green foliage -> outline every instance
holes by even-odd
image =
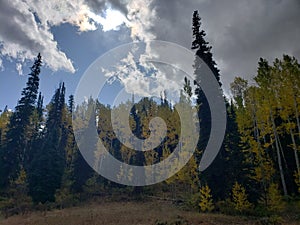
[[[73,194],[68,187],[63,186],[63,187],[56,191],[55,198],[55,202],[58,208],[61,209],[71,207],[78,204],[80,199],[79,195],[77,194]]]
[[[299,77],[300,71],[300,66],[295,57],[284,55],[282,59],[276,59],[271,66],[267,60],[260,58],[257,73],[254,79],[256,84],[248,87],[247,84],[242,78],[237,78],[232,85],[232,89],[237,105],[237,121],[239,126],[239,130],[242,135],[242,140],[248,147],[245,152],[246,156],[246,162],[250,169],[249,176],[258,183],[260,188],[256,188],[256,195],[263,194],[265,201],[268,187],[270,186],[274,179],[280,178],[281,183],[280,187],[284,195],[293,194],[297,188],[294,181],[291,179],[292,175],[289,171],[298,171],[300,167],[299,158],[299,142],[300,138],[299,134],[300,128],[299,114],[300,104],[299,93],[300,81]]]
[[[16,180],[11,182],[8,193],[7,192],[7,197],[2,198],[0,201],[0,209],[4,215],[6,217],[11,216],[17,214],[24,214],[30,210],[31,210],[32,206],[32,201],[30,197],[28,196],[27,177],[26,173],[24,169],[21,169],[17,179]]]
[[[26,168],[26,161],[28,149],[30,148],[30,139],[34,136],[35,132],[35,127],[31,123],[31,118],[36,108],[35,104],[37,99],[39,84],[39,78],[40,70],[42,63],[40,54],[38,54],[29,74],[28,80],[24,89],[23,88],[21,99],[19,100],[14,112],[10,117],[5,139],[6,139],[5,148],[0,148],[0,169],[1,173],[0,180],[0,187],[4,188],[8,186],[10,181],[17,179],[19,173],[21,168]]]
[[[216,209],[227,214],[252,214],[260,216],[268,216],[282,212],[285,207],[281,194],[299,197],[300,189],[300,165],[299,161],[300,131],[299,113],[300,107],[300,65],[294,57],[284,55],[282,59],[276,59],[271,66],[266,59],[260,59],[254,85],[249,85],[247,81],[241,78],[236,78],[231,86],[234,102],[226,101],[227,113],[227,127],[223,145],[213,164],[199,176],[198,165],[210,135],[211,123],[210,110],[205,94],[200,86],[202,77],[200,71],[202,60],[207,64],[220,84],[220,75],[212,56],[211,48],[205,40],[206,33],[201,29],[201,19],[197,10],[193,15],[193,41],[192,46],[197,56],[194,62],[196,91],[192,89],[191,81],[185,78],[179,104],[171,105],[168,101],[166,91],[162,94],[160,103],[150,98],[143,98],[139,102],[129,101],[113,108],[101,104],[92,98],[75,108],[74,96],[70,95],[67,107],[65,100],[65,84],[60,84],[51,101],[44,110],[42,93],[38,93],[40,68],[42,64],[40,54],[35,61],[20,99],[13,113],[6,110],[0,115],[0,188],[1,192],[0,207],[5,211],[20,213],[31,206],[32,201],[42,208],[51,202],[60,208],[71,206],[82,200],[101,196],[105,194],[112,197],[130,193],[139,197],[143,194],[159,195],[162,188],[164,197],[178,200],[187,199],[189,208],[199,208],[203,212],[210,212],[215,209],[213,197],[217,200]],[[102,167],[104,155],[99,151],[90,151],[88,158],[93,159],[91,167],[85,160],[78,147],[89,145],[98,149],[100,139],[104,146],[116,159],[135,166],[151,165],[166,159],[179,146],[182,150],[190,148],[190,139],[179,139],[182,126],[192,127],[195,121],[188,119],[197,113],[200,120],[200,137],[195,154],[183,169],[163,183],[146,188],[136,187],[124,187],[109,181],[95,174],[92,168]],[[159,146],[146,152],[133,151],[142,146],[127,147],[131,140],[122,140],[126,145],[121,143],[112,127],[112,112],[130,112],[129,116],[121,113],[121,121],[129,120],[130,132],[140,139],[147,139],[152,131],[154,137],[161,142],[160,129],[162,124],[157,124],[157,129],[151,130],[151,120],[156,116],[163,119],[167,126],[167,134]],[[122,166],[117,175],[119,181],[137,179],[131,170],[126,172]],[[92,136],[86,136],[76,142],[72,127],[82,131],[98,131]],[[274,216],[261,223],[276,224],[280,223],[280,218]],[[180,218],[172,222],[157,222],[157,224],[189,224]],[[152,171],[146,177],[166,175],[167,171]],[[123,129],[122,123],[116,122],[115,124],[126,137],[128,130]],[[186,113],[186,118],[180,118],[176,109],[180,109]],[[262,200],[252,212],[252,203],[257,202],[260,195]],[[196,107],[191,99],[194,92],[196,96]],[[170,167],[176,168],[179,162],[175,160]],[[181,125],[181,119],[190,121],[190,123]],[[187,129],[187,137],[192,134],[192,130]],[[245,189],[240,183],[247,184],[247,195]],[[207,183],[200,190],[199,183]],[[75,118],[72,125],[72,113]],[[280,186],[273,184],[280,181]]]
[[[41,143],[41,147],[35,150],[32,161],[29,166],[28,173],[30,194],[34,202],[37,203],[54,202],[56,190],[60,188],[63,174],[65,167],[65,156],[66,138],[63,138],[64,124],[63,124],[65,113],[65,88],[63,83],[56,91],[51,102],[46,125],[46,131],[43,137],[38,141]]]
[[[235,208],[234,204],[230,198],[227,198],[227,199],[220,201],[216,202],[216,211],[223,213],[221,214],[230,215],[235,215],[237,214]]]
[[[204,185],[200,190],[200,199],[199,206],[201,211],[204,212],[211,212],[214,208],[213,200],[212,198],[211,191],[208,185]]]

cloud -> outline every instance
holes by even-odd
[[[103,13],[105,9],[110,8],[116,9],[125,15],[129,14],[128,13],[128,9],[127,5],[129,1],[130,0],[85,0],[86,5],[89,6],[89,7],[94,13],[99,14]]]
[[[75,69],[71,59],[61,50],[51,31],[51,27],[66,23],[76,26],[80,32],[97,30],[99,27],[105,30],[113,29],[124,21],[118,21],[112,26],[105,21],[105,14],[102,21],[93,19],[101,17],[92,12],[97,10],[103,13],[111,6],[126,13],[127,8],[116,0],[108,1],[93,1],[94,3],[98,2],[98,8],[91,9],[92,1],[76,0],[71,1],[65,0],[53,0],[49,1],[43,0],[38,1],[34,0],[4,0],[0,2],[0,17],[1,21],[0,34],[0,44],[1,58],[5,57],[16,60],[18,64],[17,67],[26,60],[33,60],[39,52],[41,53],[45,64],[54,71],[63,70],[74,73]],[[2,66],[2,58],[1,63]]]
[[[0,2],[0,14],[1,26],[0,28],[1,56],[7,57],[15,59],[20,63],[24,62],[27,59],[34,59],[39,52],[42,53],[45,64],[53,70],[63,69],[67,71],[74,72],[75,70],[70,59],[68,59],[65,53],[59,50],[57,42],[55,41],[52,33],[51,33],[48,25],[43,23],[37,23],[36,15],[33,10],[33,9],[27,2],[19,0],[10,1],[8,0],[4,0]]]
[[[131,36],[133,40],[138,40],[146,42],[155,39],[155,35],[151,31],[150,29],[154,26],[154,21],[156,17],[156,11],[154,7],[152,5],[152,1],[150,0],[145,1],[141,0],[132,0],[128,3],[127,7],[128,11],[128,19],[130,20]]]
[[[49,1],[43,0],[1,0],[0,5],[0,18],[1,22],[0,31],[0,68],[3,63],[1,58],[5,57],[13,59],[17,59],[17,63],[22,63],[27,59],[33,59],[40,51],[46,65],[53,70],[65,70],[71,72],[75,71],[72,61],[60,48],[51,31],[51,27],[67,23],[77,27],[79,32],[93,31],[98,29],[107,30],[117,30],[122,23],[126,25],[119,31],[124,33],[124,27],[129,28],[132,40],[146,42],[155,39],[174,42],[187,48],[191,48],[192,36],[192,12],[198,9],[202,18],[202,27],[207,33],[206,39],[212,46],[213,55],[221,72],[223,87],[228,91],[230,83],[236,75],[251,79],[255,74],[259,57],[265,57],[271,61],[276,57],[281,57],[282,53],[294,55],[300,59],[300,48],[299,44],[300,30],[300,2],[296,0],[285,1],[281,0],[230,0],[226,1],[208,0],[174,0],[170,1],[152,0],[53,0]],[[108,20],[109,12],[116,13],[116,9],[125,16],[113,16]],[[146,54],[152,54],[151,46],[147,45]]]
[[[17,70],[19,75],[23,75],[23,73],[22,64],[20,63],[16,63],[16,70]]]
[[[4,70],[3,63],[2,59],[0,57],[0,71],[3,71]]]
[[[206,39],[212,46],[213,55],[221,72],[221,77],[225,91],[228,92],[229,86],[235,76],[241,76],[250,79],[255,75],[257,64],[259,57],[265,57],[272,62],[275,57],[281,57],[283,53],[295,55],[300,60],[300,47],[299,43],[300,33],[300,2],[296,0],[282,1],[284,0],[268,0],[264,1],[258,0],[230,0],[226,1],[208,0],[187,1],[173,0],[173,2],[156,0],[154,5],[156,6],[157,15],[152,31],[158,39],[175,42],[187,48],[191,48],[192,34],[192,14],[194,10],[198,10],[202,19],[202,27],[207,33]]]
[[[117,59],[117,65],[107,63],[101,68],[101,72],[107,79],[108,83],[112,84],[115,80],[124,85],[125,91],[128,95],[126,96],[129,97],[133,94],[137,97],[154,97],[158,98],[166,92],[169,101],[173,103],[178,102],[186,73],[171,65],[161,62],[160,60],[156,61],[154,56],[150,61],[146,60],[140,55],[145,56],[145,52],[146,44],[140,44],[136,45],[132,44],[128,54],[122,50],[119,53],[114,51],[114,54],[119,55],[125,54],[125,57],[120,56],[121,60]],[[152,46],[151,53],[157,52],[157,47]]]
[[[70,24],[78,28],[78,32],[93,31],[99,29],[105,31],[112,30],[116,30],[120,25],[125,23],[131,30],[131,36],[133,40],[147,41],[156,37],[148,31],[151,27],[155,14],[150,8],[151,1],[133,0],[123,1],[125,0],[75,0],[71,1],[63,0],[53,0],[49,1],[43,0],[38,1],[34,0],[4,0],[0,2],[0,17],[1,21],[0,34],[0,43],[1,57],[13,59],[17,61],[16,68],[20,71],[22,63],[26,60],[33,60],[36,55],[41,52],[44,62],[52,71],[63,70],[74,73],[75,71],[72,61],[60,48],[51,31],[51,27],[66,23]]]

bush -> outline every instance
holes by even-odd
[[[235,211],[233,202],[229,199],[225,199],[224,201],[220,201],[216,203],[216,211],[218,211],[222,213],[222,214],[231,215],[236,215],[236,212]]]
[[[193,194],[188,197],[185,202],[186,202],[186,207],[189,209],[199,209],[200,197],[201,193],[200,195],[200,191],[199,193]]]

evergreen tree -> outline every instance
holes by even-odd
[[[41,56],[39,53],[33,65],[30,69],[29,77],[25,87],[22,92],[22,96],[15,108],[15,110],[11,116],[6,135],[6,146],[2,150],[0,162],[1,177],[0,186],[4,187],[8,185],[10,181],[17,179],[21,167],[25,168],[24,164],[27,152],[30,146],[29,145],[31,139],[34,135],[35,131],[31,123],[31,117],[36,107],[35,105],[38,96],[39,80],[39,75],[41,70],[42,62]]]
[[[197,96],[197,104],[199,108],[198,114],[200,122],[200,137],[198,145],[198,149],[201,153],[205,149],[208,142],[211,130],[211,114],[209,105],[205,94],[201,88],[201,59],[209,67],[212,72],[221,86],[220,80],[220,76],[219,71],[216,66],[216,64],[212,57],[211,48],[208,44],[208,42],[204,39],[206,35],[205,31],[201,29],[201,19],[199,15],[198,11],[195,11],[193,15],[193,37],[194,39],[192,43],[192,49],[196,50],[196,58],[194,63],[195,73],[195,84],[197,87],[195,91],[195,95]]]
[[[241,170],[240,169],[242,165],[243,157],[240,151],[240,142],[239,135],[235,121],[235,115],[234,108],[225,100],[227,107],[227,124],[224,142],[216,158],[210,167],[205,170],[200,176],[201,180],[210,186],[214,197],[217,199],[224,199],[229,192],[233,184],[232,182],[237,179],[240,180],[242,176]],[[197,85],[195,92],[197,97],[198,115],[200,122],[200,128],[197,158],[200,162],[200,157],[207,145],[210,136],[211,128],[211,114],[209,105],[206,97],[201,87],[202,78],[201,75],[201,67],[202,61],[208,66],[218,82],[221,90],[220,74],[215,62],[213,59],[211,51],[211,47],[205,39],[206,34],[205,31],[201,30],[201,19],[197,10],[193,15],[193,35],[194,39],[192,43],[192,49],[196,49],[196,58],[194,63],[195,73],[195,85]],[[233,169],[231,164],[235,165]],[[236,141],[232,141],[233,138]],[[239,157],[237,158],[231,158],[233,157]]]
[[[202,180],[208,184],[211,188],[214,198],[219,200],[227,197],[235,181],[242,183],[249,182],[246,175],[247,169],[246,171],[247,164],[244,164],[244,159],[245,159],[243,151],[245,147],[241,140],[236,119],[236,114],[234,105],[227,102],[226,104],[227,108],[227,118],[226,131],[223,144],[217,156],[210,167],[205,170],[200,176]]]
[[[42,203],[55,201],[55,194],[57,189],[60,188],[62,178],[65,166],[65,150],[63,134],[63,118],[65,106],[65,88],[63,83],[56,91],[50,104],[44,137],[41,141],[41,145],[39,149],[37,149],[29,166],[28,178],[29,180],[29,192],[32,198],[35,203]]]
[[[95,112],[95,108],[96,102],[90,97],[86,105],[82,105],[77,108],[75,112],[75,116],[74,127],[76,126],[76,130],[80,129],[85,131],[80,140],[77,139],[77,144],[74,145],[74,158],[72,164],[72,174],[73,180],[72,189],[75,193],[79,193],[83,191],[84,186],[90,177],[91,178],[95,173],[91,166],[96,166],[97,161],[95,158],[95,150],[97,146],[98,137],[94,136],[95,123],[96,123],[95,119],[96,117]],[[85,153],[85,157],[88,157],[90,160],[90,164],[92,160],[94,165],[89,165],[81,153],[79,148],[83,149],[88,146],[90,151]],[[69,111],[71,105],[69,101]],[[89,133],[91,135],[85,135]]]
[[[194,39],[192,43],[192,49],[196,51],[196,55],[206,63],[213,73],[217,81],[218,81],[221,87],[219,70],[216,66],[216,62],[213,59],[211,51],[212,47],[209,44],[205,39],[206,34],[204,30],[201,30],[201,19],[198,11],[194,11],[193,16],[193,37]],[[196,74],[196,81],[199,85],[201,82],[201,74]],[[199,65],[195,65],[196,69],[198,69],[197,66]],[[200,62],[196,60],[196,64]]]
[[[72,117],[72,114],[74,110],[75,105],[74,104],[74,96],[72,95],[69,96],[68,105],[68,109]]]

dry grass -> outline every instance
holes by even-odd
[[[195,225],[199,224],[204,225],[232,225],[234,224],[247,225],[258,224],[253,220],[248,220],[243,218],[227,216],[215,214],[202,214],[195,212],[182,211],[169,203],[163,202],[149,202],[145,203],[137,202],[124,202],[120,203],[114,202],[112,203],[98,203],[100,204],[92,203],[81,207],[77,207],[61,210],[54,210],[46,213],[46,215],[40,212],[36,212],[22,216],[14,216],[7,219],[0,219],[0,224],[3,225],[103,225],[154,225],[156,220],[163,221],[167,221],[171,222],[176,220],[179,216],[191,224]],[[287,224],[296,225],[296,223],[288,223]]]

